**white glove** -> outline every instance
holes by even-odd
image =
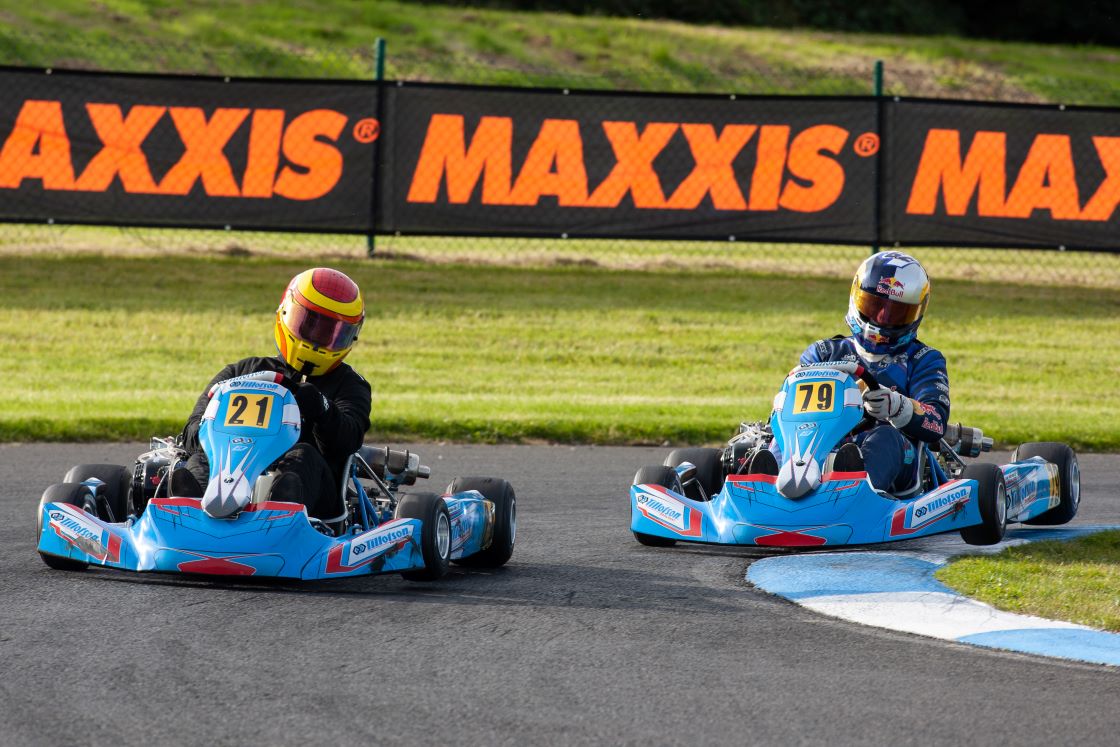
[[[887,421],[897,428],[901,428],[907,425],[912,418],[914,410],[912,401],[893,390],[882,388],[874,390],[870,389],[863,392],[863,406],[866,413],[876,420]]]

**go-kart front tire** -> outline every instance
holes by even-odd
[[[673,467],[661,465],[643,467],[638,470],[633,480],[632,485],[654,484],[678,492],[682,489],[677,473]],[[655,535],[634,531],[633,534],[638,543],[651,547],[670,547],[676,544],[675,540]]]
[[[504,479],[488,477],[458,477],[448,486],[447,493],[452,494],[476,489],[487,500],[493,503],[495,507],[494,525],[489,546],[479,552],[452,562],[462,566],[495,568],[503,565],[512,557],[516,536],[516,498],[512,486]]]
[[[664,461],[665,466],[674,468],[685,462],[691,463],[697,467],[696,480],[702,487],[703,494],[697,488],[696,484],[691,482],[683,487],[685,497],[701,502],[709,500],[722,490],[725,476],[723,471],[722,450],[714,448],[683,448],[673,450]]]
[[[1002,541],[1007,521],[1007,491],[1003,472],[997,465],[984,463],[968,465],[960,475],[961,479],[969,479],[976,480],[978,484],[977,495],[982,523],[961,529],[960,533],[963,540],[969,545],[992,545]]]
[[[1058,467],[1060,504],[1047,511],[1022,523],[1033,525],[1059,525],[1067,523],[1074,518],[1079,508],[1080,494],[1080,477],[1078,461],[1075,452],[1066,444],[1058,442],[1032,442],[1021,444],[1015,451],[1012,461],[1038,456]]]
[[[36,543],[38,543],[43,531],[42,519],[44,505],[51,503],[74,505],[92,515],[97,516],[96,499],[88,487],[79,483],[61,483],[49,486],[44,492],[38,506]],[[88,563],[46,553],[40,551],[40,557],[49,567],[59,570],[84,570],[88,567]]]
[[[99,516],[104,520],[112,522],[124,522],[131,511],[129,497],[132,475],[131,471],[123,466],[112,464],[79,464],[70,469],[63,479],[63,483],[79,483],[90,478],[96,478],[105,483],[102,494],[108,505],[112,516],[104,515]]]
[[[423,569],[402,572],[401,576],[408,580],[428,582],[440,579],[447,573],[450,561],[451,541],[451,526],[449,514],[446,504],[442,497],[433,493],[404,494],[397,504],[395,517],[421,520],[420,548],[425,565]]]

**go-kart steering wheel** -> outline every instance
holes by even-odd
[[[878,390],[882,388],[877,379],[867,368],[862,365],[857,365],[856,369],[853,375],[864,383],[869,390]],[[848,437],[853,437],[876,426],[881,422],[872,417],[864,411],[862,420],[849,432]]]

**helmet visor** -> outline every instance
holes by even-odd
[[[857,309],[866,319],[879,326],[890,327],[897,327],[909,325],[916,321],[921,315],[924,304],[911,304],[883,297],[857,288],[855,294],[855,304]]]
[[[346,322],[309,309],[297,303],[286,302],[282,311],[283,322],[296,337],[314,346],[336,351],[352,347],[362,323]]]

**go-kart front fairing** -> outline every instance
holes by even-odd
[[[215,386],[200,428],[200,439],[210,461],[210,481],[202,498],[168,496],[151,498],[138,516],[134,513],[119,523],[98,516],[97,499],[105,484],[93,478],[76,485],[59,485],[82,499],[74,502],[42,502],[38,551],[56,566],[76,567],[91,564],[128,570],[313,579],[422,570],[426,565],[422,542],[423,522],[416,518],[393,518],[391,505],[379,506],[369,499],[353,469],[346,476],[358,510],[346,533],[332,537],[313,527],[303,504],[263,500],[257,482],[263,472],[299,440],[300,416],[292,394],[279,375],[268,373],[232,379]],[[483,548],[494,513],[476,490],[441,497],[447,509],[433,540],[444,562],[472,555]],[[414,475],[425,469],[407,456],[397,468],[400,475]]]
[[[669,544],[673,541],[793,547],[880,543],[991,524],[1001,530],[1008,520],[1025,521],[1055,506],[1058,492],[1055,466],[1035,457],[1001,467],[1005,480],[1000,496],[985,495],[977,479],[948,476],[925,445],[921,456],[925,464],[923,488],[909,497],[892,496],[874,489],[865,472],[833,471],[831,455],[845,437],[865,426],[859,380],[876,387],[875,379],[855,363],[840,362],[800,367],[790,373],[775,400],[769,427],[782,456],[778,475],[728,473],[718,491],[709,496],[700,491],[701,501],[687,495],[684,485],[695,479],[695,465],[683,463],[658,483],[641,483],[631,486],[631,530],[640,538],[652,538],[647,544]]]

